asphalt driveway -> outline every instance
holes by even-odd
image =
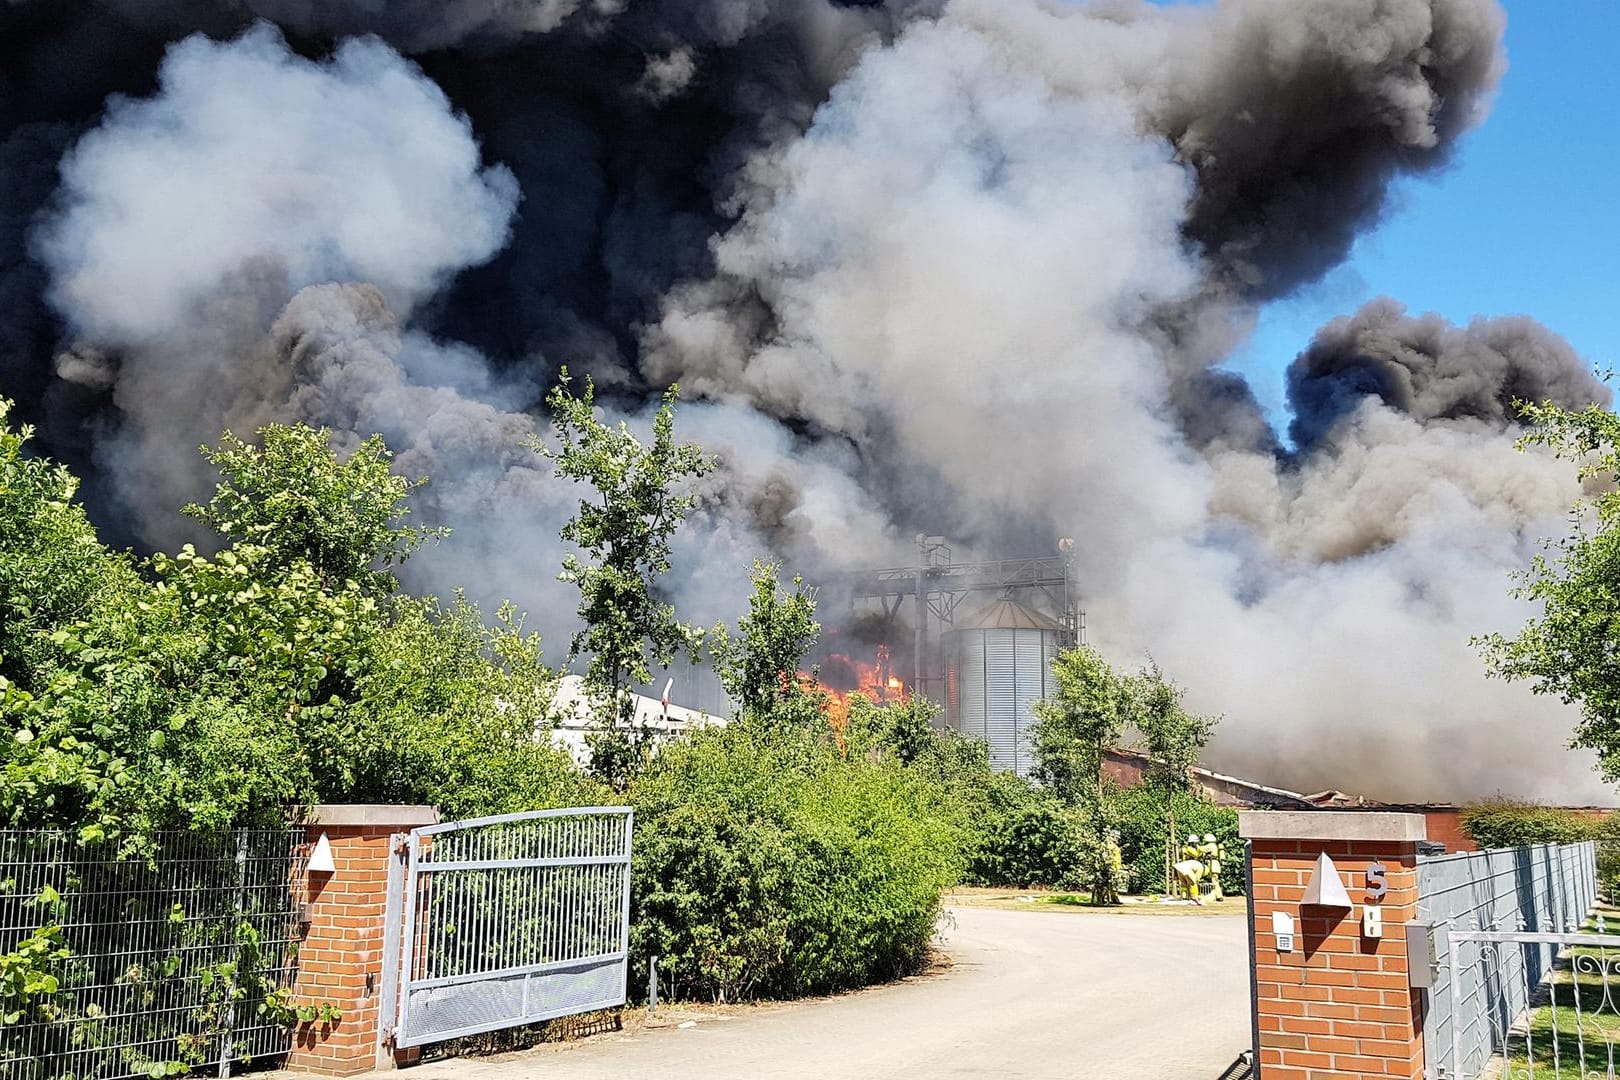
[[[402,1080],[766,1080],[937,1080],[944,1077],[1128,1080],[1163,1077],[1215,1077],[1249,1041],[1246,925],[1242,916],[1196,917],[957,908],[943,934],[949,969],[890,986],[814,1002],[739,1010],[726,1015],[693,1014],[694,1023],[666,1014],[664,1026],[549,1046],[501,1058],[427,1063],[402,1072]]]

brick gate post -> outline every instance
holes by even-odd
[[[1419,814],[1315,811],[1253,811],[1240,813],[1240,833],[1251,842],[1256,1009],[1261,1080],[1349,1080],[1363,1078],[1419,1080],[1424,1076],[1423,993],[1409,986],[1404,924],[1418,919],[1417,859],[1419,842],[1425,839],[1425,819]],[[1342,894],[1325,880],[1310,888],[1323,853],[1331,860]],[[1376,909],[1382,936],[1371,936],[1363,920],[1368,907]],[[1289,920],[1293,923],[1293,942],[1279,939]]]
[[[346,1076],[395,1063],[393,1055],[377,1044],[388,875],[396,837],[416,827],[438,823],[438,811],[431,806],[321,805],[312,807],[298,866],[306,899],[305,922],[293,986],[294,1004],[316,1006],[329,1002],[341,1011],[341,1019],[331,1024],[316,1023],[299,1026],[285,1067],[291,1070]],[[301,870],[324,834],[333,860],[331,871]],[[397,1061],[405,1064],[411,1052],[401,1052]]]

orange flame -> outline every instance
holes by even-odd
[[[902,703],[910,699],[906,683],[892,672],[889,650],[886,645],[878,645],[873,662],[868,663],[843,654],[831,654],[820,666],[820,680],[805,672],[799,673],[800,684],[808,690],[819,691],[824,697],[826,714],[841,743],[847,725],[850,702],[853,695],[860,694],[876,704]]]

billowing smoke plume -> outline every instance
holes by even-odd
[[[291,57],[275,31],[261,27],[228,45],[193,37],[173,47],[163,65],[157,97],[112,102],[103,125],[86,135],[62,161],[56,215],[35,234],[35,250],[52,271],[51,301],[63,315],[75,345],[57,359],[58,376],[91,389],[109,386],[124,423],[102,449],[106,469],[122,490],[142,492],[129,509],[143,516],[142,535],[169,542],[174,501],[196,491],[202,476],[194,445],[214,439],[222,425],[250,429],[281,414],[290,401],[322,397],[324,371],[300,371],[277,356],[272,320],[298,289],[329,280],[365,280],[363,308],[344,329],[374,331],[384,304],[404,314],[443,285],[450,273],[490,258],[504,243],[518,193],[508,170],[482,167],[467,123],[453,115],[442,93],[393,51],[375,41],[351,40],[323,65]],[[357,401],[378,387],[358,382],[350,386]],[[484,365],[475,362],[460,378],[477,378]],[[336,402],[311,414],[342,411]],[[356,415],[334,419],[347,430]]]
[[[1350,316],[1335,320],[1322,329],[1288,371],[1289,400],[1295,416],[1290,435],[1304,449],[1313,449],[1330,435],[1335,424],[1367,398],[1375,398],[1391,408],[1420,421],[1473,421],[1486,429],[1505,430],[1517,420],[1516,401],[1551,401],[1573,409],[1607,397],[1607,391],[1568,343],[1527,317],[1478,319],[1465,328],[1453,326],[1433,314],[1413,318],[1394,300],[1380,297]]]
[[[904,537],[945,532],[962,552],[1023,555],[1072,534],[1094,639],[1123,663],[1153,656],[1194,690],[1195,705],[1227,714],[1214,759],[1278,783],[1431,799],[1502,789],[1569,800],[1595,794],[1583,762],[1564,754],[1568,711],[1485,678],[1467,638],[1523,621],[1507,581],[1578,494],[1567,466],[1514,448],[1514,399],[1608,400],[1564,341],[1524,318],[1453,327],[1381,300],[1323,329],[1289,371],[1295,421],[1285,446],[1239,378],[1221,366],[1265,302],[1321,277],[1380,216],[1394,178],[1444,166],[1460,135],[1483,118],[1503,65],[1495,0],[1238,0],[1196,9],[1107,0],[1080,7],[1037,0],[453,3],[307,3],[283,0],[60,5],[17,0],[0,10],[0,41],[100,61],[70,65],[82,86],[0,63],[1,216],[0,340],[13,350],[0,372],[60,453],[92,457],[104,517],[132,522],[141,543],[174,543],[186,526],[168,512],[205,482],[194,444],[277,417],[331,425],[344,440],[382,431],[409,472],[433,475],[421,513],[459,532],[413,566],[421,586],[519,598],[562,641],[566,600],[551,584],[556,528],[572,499],[522,441],[543,426],[537,402],[561,362],[596,375],[614,411],[637,423],[659,388],[678,379],[689,401],[679,423],[721,456],[682,542],[679,602],[703,621],[736,611],[751,555],[772,553],[813,575],[906,557]]]

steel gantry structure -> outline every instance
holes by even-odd
[[[945,632],[953,623],[960,603],[976,594],[1020,595],[1026,599],[1040,598],[1065,630],[1064,646],[1084,643],[1085,624],[1072,574],[1073,540],[1060,540],[1056,555],[962,563],[952,562],[951,551],[942,537],[918,536],[917,543],[921,557],[919,565],[849,572],[827,582],[846,592],[852,605],[863,600],[877,600],[886,623],[894,620],[909,599],[915,639],[913,691],[927,694],[929,683],[945,678],[926,671],[930,618]],[[929,695],[943,703],[943,695]]]

